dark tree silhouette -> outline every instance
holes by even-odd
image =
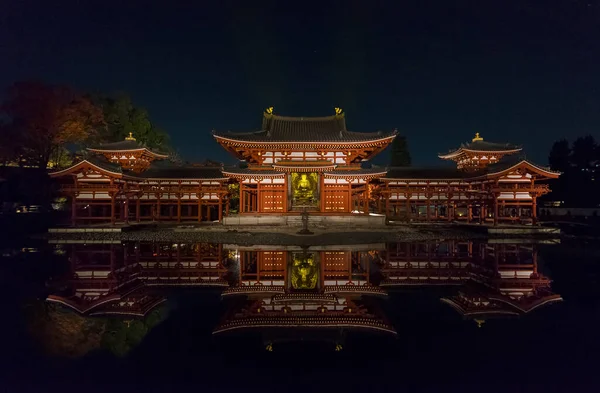
[[[551,169],[562,172],[566,172],[570,167],[570,161],[571,149],[569,143],[565,138],[560,140],[556,141],[553,145],[549,155],[549,162]]]
[[[411,165],[411,158],[406,137],[401,136],[397,136],[394,140],[391,145],[390,162],[390,166],[395,167],[405,167]]]

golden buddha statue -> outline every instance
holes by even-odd
[[[314,197],[314,183],[307,173],[303,173],[301,174],[296,174],[296,180],[294,183],[294,199],[296,203],[303,204],[310,204]]]

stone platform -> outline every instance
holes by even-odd
[[[338,226],[342,225],[352,227],[383,227],[387,224],[385,216],[372,214],[368,215],[351,214],[349,215],[309,215],[308,220],[308,224],[309,228],[313,225]],[[223,218],[223,225],[228,226],[253,226],[257,225],[278,226],[302,226],[302,216],[277,216],[255,215],[237,215]]]

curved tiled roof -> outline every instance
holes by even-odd
[[[447,179],[463,179],[475,176],[471,171],[471,173],[459,170],[455,168],[445,168],[441,167],[437,168],[433,167],[432,168],[408,167],[390,167],[384,178],[387,179],[424,179],[428,180]]]
[[[129,151],[134,150],[145,149],[152,153],[157,155],[166,156],[166,154],[155,150],[148,148],[139,142],[134,140],[125,140],[121,141],[102,144],[90,147],[86,150],[93,151]]]
[[[202,166],[182,165],[178,165],[168,162],[153,162],[148,169],[140,174],[139,176],[143,178],[166,179],[220,179],[225,177],[221,171],[221,166]]]
[[[522,150],[522,147],[509,143],[501,143],[489,142],[482,140],[474,140],[476,141],[461,144],[460,148],[452,149],[447,153],[441,153],[437,155],[441,158],[448,158],[451,156],[455,156],[462,151],[468,151],[491,152],[514,152]]]
[[[289,117],[273,115],[265,115],[262,130],[254,132],[238,133],[228,131],[226,132],[212,132],[215,136],[239,141],[252,142],[356,142],[369,141],[388,138],[396,135],[397,131],[385,132],[373,132],[369,133],[351,132],[346,129],[345,118],[343,115],[322,117]]]

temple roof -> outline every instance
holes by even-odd
[[[214,136],[238,141],[251,142],[352,142],[362,142],[388,138],[396,135],[398,131],[361,133],[348,131],[346,127],[345,116],[341,114],[323,117],[291,117],[281,116],[265,113],[264,115],[262,129],[254,132],[238,133],[228,131],[226,132],[213,132]]]
[[[271,169],[265,170],[259,170],[247,168],[231,167],[224,167],[222,171],[223,173],[239,175],[245,175],[249,176],[253,175],[260,176],[282,176],[286,174],[282,171],[270,170]]]
[[[385,174],[387,168],[383,167],[374,166],[370,168],[365,168],[355,169],[349,170],[339,169],[333,172],[326,172],[327,175],[338,176],[364,175],[379,174]]]
[[[522,147],[509,143],[500,143],[484,141],[482,137],[477,133],[471,142],[464,143],[458,148],[450,150],[448,153],[442,153],[438,155],[441,158],[450,158],[457,155],[462,151],[494,152],[514,152],[522,150]]]
[[[445,168],[441,167],[437,168],[433,167],[431,168],[423,167],[425,168],[413,167],[389,167],[387,173],[384,177],[384,179],[422,179],[426,180],[449,179],[464,179],[472,177],[474,174],[459,170],[455,168]]]
[[[510,169],[511,168],[521,165],[529,166],[531,168],[535,171],[542,172],[547,175],[551,178],[560,176],[560,172],[555,171],[549,168],[535,163],[528,160],[522,156],[508,156],[502,158],[499,162],[492,164],[488,165],[486,169],[477,173],[472,173],[471,177],[475,178],[476,177],[496,174]]]
[[[103,156],[94,156],[90,155],[87,157],[85,157],[85,161],[87,161],[99,167],[108,171],[114,172],[123,173],[123,169],[119,164],[111,162]]]
[[[147,150],[149,153],[158,157],[165,158],[168,156],[163,153],[147,147],[143,144],[137,141],[131,134],[122,141],[107,143],[102,144],[88,148],[86,150],[97,152],[109,152],[124,151]]]
[[[86,155],[82,160],[75,163],[69,167],[59,170],[49,172],[49,175],[52,177],[60,176],[73,170],[78,167],[87,163],[97,167],[108,172],[115,173],[121,175],[130,171],[124,171],[120,165],[109,161],[103,156]]]
[[[176,165],[170,162],[153,162],[147,170],[137,176],[144,178],[163,179],[221,179],[225,178],[221,171],[222,167],[220,165],[210,166]]]

